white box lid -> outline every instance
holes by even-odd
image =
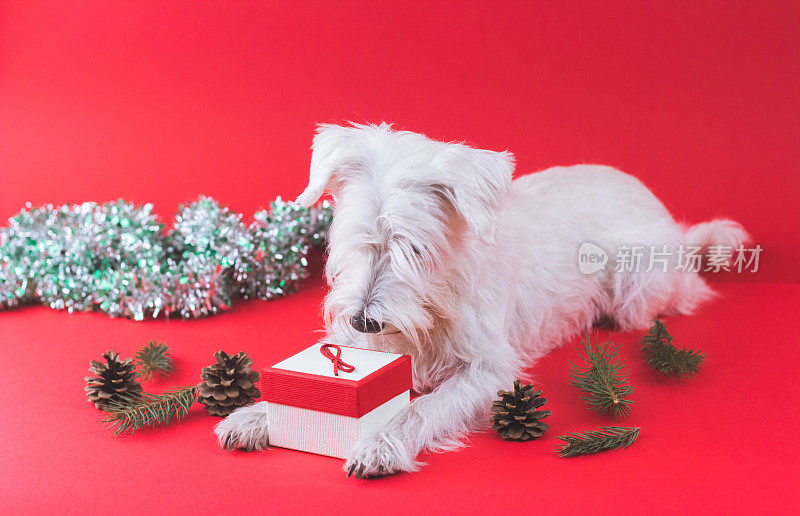
[[[334,374],[333,362],[321,353],[321,348],[325,343],[318,343],[274,365],[273,368],[323,376],[358,381],[392,363],[403,355],[399,354],[364,349],[345,346],[339,346],[341,350],[340,360],[355,367],[354,372],[348,373],[339,369],[338,376]],[[335,355],[337,350],[328,348]]]

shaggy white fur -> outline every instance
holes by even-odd
[[[334,195],[335,214],[331,228],[326,274],[331,289],[325,301],[326,341],[412,355],[415,390],[424,393],[383,429],[357,443],[344,467],[349,475],[374,476],[418,469],[417,455],[424,450],[444,450],[460,446],[466,433],[485,424],[490,403],[497,390],[508,387],[523,368],[568,339],[587,331],[600,319],[612,319],[621,330],[646,329],[657,314],[687,314],[713,293],[698,273],[675,270],[674,254],[665,270],[617,272],[614,266],[620,246],[664,246],[673,251],[682,245],[740,245],[748,236],[735,221],[717,220],[685,228],[676,222],[661,202],[637,179],[607,166],[587,165],[554,168],[511,180],[515,161],[510,153],[475,149],[463,144],[438,142],[408,131],[393,131],[389,125],[320,125],[314,140],[309,185],[296,201],[309,207],[327,190]],[[238,410],[216,428],[219,440],[246,449],[261,449],[268,441],[263,404]],[[588,241],[608,252],[610,265],[592,275],[579,272],[578,248]]]
[[[221,446],[226,449],[240,448],[249,451],[256,451],[266,448],[269,443],[267,402],[260,402],[249,406],[242,407],[236,410],[220,422],[215,428]]]

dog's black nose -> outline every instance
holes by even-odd
[[[356,331],[363,333],[376,333],[380,332],[382,328],[382,324],[372,318],[366,317],[362,312],[351,317],[351,324]]]

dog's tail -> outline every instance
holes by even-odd
[[[699,247],[704,258],[709,252],[709,248],[714,246],[730,247],[731,254],[735,254],[738,247],[750,241],[750,236],[744,228],[737,222],[726,219],[715,219],[688,227],[685,231],[685,239],[684,244],[689,247]],[[672,296],[668,305],[670,309],[665,312],[671,314],[690,314],[703,302],[717,295],[704,279],[698,274],[677,274],[673,289]]]
[[[710,221],[697,224],[690,227],[686,230],[686,234],[685,242],[687,246],[698,247],[702,248],[702,254],[706,255],[710,246],[719,246],[730,247],[733,251],[737,248],[745,243],[750,241],[751,237],[741,224],[732,220],[726,219],[715,219]]]

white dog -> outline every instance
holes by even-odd
[[[296,202],[309,207],[327,190],[334,196],[335,215],[330,229],[326,276],[331,289],[325,301],[326,341],[412,355],[414,389],[424,394],[381,430],[356,444],[344,466],[348,475],[368,477],[418,469],[417,455],[424,450],[440,451],[458,446],[467,432],[485,425],[492,398],[499,389],[508,389],[523,367],[565,341],[590,329],[597,320],[610,319],[622,330],[646,330],[657,314],[687,314],[713,293],[697,273],[676,270],[674,256],[666,266],[644,271],[650,253],[643,254],[641,271],[618,272],[614,266],[620,246],[666,246],[673,251],[682,246],[739,246],[748,236],[736,222],[718,219],[684,229],[640,180],[607,166],[587,165],[554,168],[511,180],[515,161],[510,153],[475,149],[463,144],[436,142],[413,132],[393,131],[388,124],[353,126],[320,125],[314,139],[308,186]],[[262,449],[269,443],[264,402],[237,410],[215,429],[222,445],[250,450]],[[608,252],[609,265],[592,275],[579,271],[578,248],[588,241]]]

